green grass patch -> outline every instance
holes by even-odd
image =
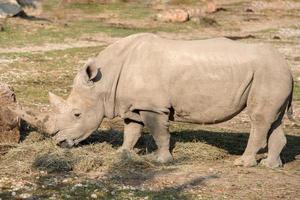
[[[96,56],[104,47],[98,46],[99,47],[76,48],[38,53],[32,53],[4,54],[0,55],[0,58],[15,60],[6,67],[1,69],[1,81],[5,82],[13,86],[19,101],[30,104],[44,103],[48,103],[48,92],[51,91],[60,95],[65,96],[70,92],[73,80],[79,68],[83,66],[84,62],[90,57]]]
[[[186,32],[191,30],[195,30],[201,28],[201,25],[194,22],[188,22],[183,24],[175,23],[174,24],[160,23],[155,27],[129,27],[125,25],[120,24],[113,25],[104,23],[98,20],[82,19],[83,20],[69,22],[65,24],[59,24],[53,23],[45,25],[38,24],[35,22],[31,22],[36,24],[31,24],[32,28],[26,25],[7,23],[5,30],[2,32],[0,32],[0,46],[8,48],[12,46],[17,46],[22,47],[28,45],[40,45],[46,43],[59,43],[63,42],[67,39],[75,39],[79,38],[83,35],[86,34],[105,33],[109,36],[114,37],[124,37],[133,34],[143,32],[156,32],[160,31],[165,32]]]
[[[293,100],[298,101],[300,100],[300,87],[299,83],[295,83],[294,86],[293,96]]]
[[[132,34],[141,32],[145,32],[149,29],[145,28],[138,28],[116,27],[105,24],[99,21],[86,19],[78,21],[70,22],[66,24],[52,24],[42,25],[36,24],[31,27],[25,25],[17,24],[8,24],[4,31],[0,33],[0,47],[22,46],[30,44],[33,45],[39,45],[45,43],[57,43],[64,42],[65,39],[69,38],[73,39],[80,38],[83,34],[92,33],[105,33],[113,37],[117,36],[122,37]]]
[[[44,11],[53,11],[53,10],[58,8],[61,2],[61,0],[49,0],[47,1],[43,1],[42,7]]]
[[[5,48],[9,48],[14,46],[22,47],[30,45],[39,45],[47,43],[62,43],[69,39],[75,40],[87,34],[105,33],[113,37],[124,37],[135,33],[146,32],[156,32],[160,31],[165,32],[187,32],[201,28],[203,24],[193,22],[181,23],[167,23],[153,22],[150,27],[138,22],[149,19],[156,11],[149,7],[144,3],[124,3],[102,4],[80,4],[76,3],[72,4],[67,4],[61,7],[61,4],[50,1],[43,5],[46,12],[47,10],[50,21],[30,20],[24,20],[12,18],[7,20],[4,26],[4,30],[0,32],[0,47]],[[90,14],[99,14],[101,13],[113,14],[115,19],[120,20],[120,23],[115,23],[115,24],[103,21],[97,17],[91,17]],[[137,19],[129,22],[130,25],[127,24],[128,20],[126,19]],[[70,18],[68,14],[76,16],[71,18]]]
[[[199,3],[199,0],[171,0],[170,3],[171,4],[177,4],[178,5],[183,4],[190,5],[194,4]]]
[[[146,18],[150,16],[154,13],[153,9],[151,7],[147,6],[147,4],[142,2],[138,3],[129,3],[119,2],[117,3],[102,4],[98,3],[73,3],[65,5],[65,8],[71,10],[77,9],[82,11],[86,14],[92,14],[109,13],[113,13],[118,15],[123,18],[138,19],[142,19]]]

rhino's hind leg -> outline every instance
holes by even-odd
[[[153,112],[141,111],[140,114],[144,124],[148,127],[155,141],[158,148],[156,153],[157,159],[158,162],[165,163],[172,161],[173,159],[169,149],[170,145],[170,136],[168,128],[169,128],[169,116],[165,114],[158,114]]]
[[[286,144],[287,140],[282,128],[282,126],[281,124],[275,128],[274,129],[271,133],[268,143],[268,154],[267,158],[262,160],[261,163],[263,165],[267,167],[274,168],[282,166],[282,162],[280,158],[280,154],[283,148]]]
[[[256,156],[257,152],[262,148],[266,147],[267,135],[269,130],[271,126],[270,123],[266,123],[264,119],[258,120],[252,118],[251,127],[251,129],[246,149],[241,157],[235,160],[234,165],[240,165],[244,166],[249,167],[257,165]],[[257,119],[260,118],[259,116]]]
[[[122,146],[117,150],[120,152],[125,150],[129,151],[133,150],[134,147],[139,138],[140,138],[143,126],[143,124],[138,122],[133,121],[129,119],[125,119],[124,122],[124,137]]]

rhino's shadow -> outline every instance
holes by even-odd
[[[242,155],[246,147],[249,135],[248,133],[238,132],[219,132],[203,130],[185,130],[183,131],[170,132],[172,136],[171,139],[170,150],[172,151],[177,143],[197,142],[202,143],[208,144],[226,151],[231,155]],[[80,144],[83,145],[94,143],[100,143],[105,142],[110,143],[113,147],[117,148],[122,145],[123,139],[123,133],[119,131],[115,131],[98,131],[91,135],[88,139]],[[292,135],[287,135],[287,144],[283,150],[281,154],[282,159],[285,164],[294,160],[295,160],[296,156],[300,155],[300,136]],[[138,141],[135,147],[138,149],[140,154],[150,153],[154,151],[157,147],[152,136],[149,134],[143,134],[141,138]]]

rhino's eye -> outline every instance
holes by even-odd
[[[77,118],[80,118],[81,114],[82,113],[76,113],[73,115]]]

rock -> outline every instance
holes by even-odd
[[[185,22],[189,20],[189,15],[187,11],[183,9],[170,9],[172,10],[167,10],[160,13],[156,15],[156,20],[164,22]]]
[[[0,0],[0,18],[12,17],[14,16],[25,17],[23,16],[28,17],[26,13],[24,12],[23,7],[26,7],[27,9],[32,8],[36,8],[40,5],[39,0]]]
[[[209,1],[206,6],[206,11],[205,9],[206,13],[212,13],[216,12],[217,8],[216,3],[213,1]]]
[[[80,187],[84,186],[80,183],[76,184],[75,183],[74,187]]]
[[[6,84],[2,83],[0,83],[0,133],[0,143],[4,143],[9,144],[14,143],[18,143],[20,139],[19,124],[19,119],[12,111],[8,109],[8,106],[15,106],[16,104],[16,98],[13,89]]]
[[[201,17],[205,16],[205,14],[203,10],[199,8],[189,8],[187,11],[190,19],[200,18]]]
[[[97,194],[93,193],[92,195],[91,193],[91,198],[96,199],[97,199]]]
[[[189,20],[190,20],[198,22],[200,18],[204,17],[208,14],[213,13],[220,11],[226,11],[226,9],[221,7],[219,9],[214,1],[208,1],[204,6],[197,8],[199,7],[191,7],[183,9],[182,8],[172,9],[167,9],[169,10],[162,9],[163,11],[157,14],[155,18],[156,20],[164,22],[185,22]]]
[[[31,7],[35,8],[38,4],[38,1],[40,0],[17,0],[17,3],[22,7]]]
[[[0,18],[4,18],[14,16],[20,12],[22,11],[22,10],[21,6],[16,2],[18,1],[12,0],[0,0]]]
[[[281,37],[280,37],[276,35],[272,37],[274,38],[272,39],[277,40],[281,40]]]
[[[23,193],[18,196],[22,199],[27,199],[31,197],[32,195],[28,193]]]
[[[253,13],[255,11],[251,8],[248,8],[244,11],[246,12]]]

